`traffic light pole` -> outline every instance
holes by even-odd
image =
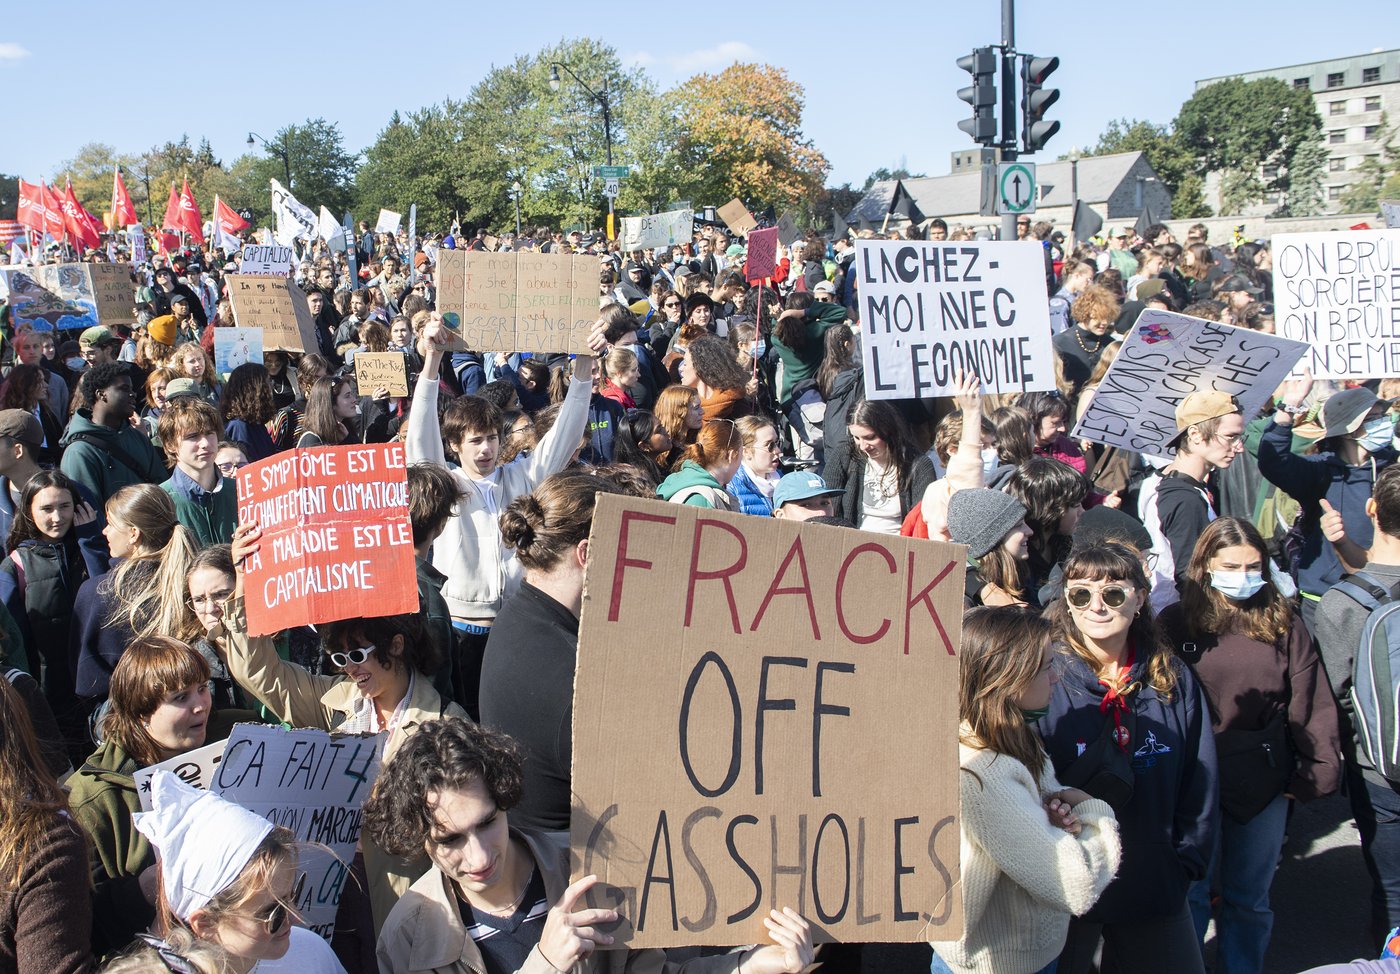
[[[1015,77],[1014,0],[1002,0],[1001,7],[1002,15],[1001,88],[1001,159],[1008,162],[1017,160],[1016,90]],[[1000,239],[1005,240],[1016,240],[1016,214],[1002,213]]]

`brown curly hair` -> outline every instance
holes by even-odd
[[[393,759],[380,772],[372,794],[364,806],[364,827],[367,835],[389,854],[406,858],[420,854],[434,825],[435,807],[428,796],[448,790],[461,790],[479,780],[499,810],[506,811],[518,804],[523,791],[522,749],[512,738],[460,718],[451,717],[425,722],[400,746]]]

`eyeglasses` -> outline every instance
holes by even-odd
[[[207,610],[216,606],[221,609],[225,608],[227,603],[233,596],[233,591],[221,591],[192,597],[186,602],[194,611]]]
[[[215,464],[221,472],[227,475],[232,475],[238,470],[248,465],[248,461],[227,461]]]
[[[171,974],[200,974],[200,972],[187,958],[173,950],[169,945],[159,938],[147,933],[138,933],[135,938],[156,952],[161,962]]]
[[[348,652],[330,652],[328,656],[333,665],[342,669],[349,665],[363,665],[376,648],[372,645],[366,647],[349,650]]]
[[[663,303],[663,308],[668,308],[673,307],[678,308],[682,306],[680,302],[676,301],[676,302],[669,301]]]
[[[295,907],[290,907],[280,899],[263,910],[251,915],[234,914],[259,922],[269,936],[276,935],[292,916],[296,915]],[[298,878],[290,897],[292,903],[300,902],[306,882],[306,874],[302,873]]]
[[[1118,586],[1108,586],[1101,590],[1099,594],[1105,606],[1109,608],[1120,608],[1127,600],[1130,589]],[[1092,589],[1085,587],[1076,587],[1067,590],[1066,595],[1067,600],[1071,606],[1081,609],[1089,606],[1095,593]]]

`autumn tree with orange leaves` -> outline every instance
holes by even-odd
[[[751,204],[794,205],[821,192],[831,165],[802,133],[804,88],[791,80],[783,69],[769,65],[735,64],[716,75],[700,74],[676,88],[680,134],[679,167],[689,198],[697,203],[722,203],[736,196]]]

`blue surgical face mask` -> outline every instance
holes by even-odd
[[[65,361],[66,366],[72,371],[77,371],[81,370],[85,367],[86,363],[85,359],[80,356],[67,358]]]
[[[1364,425],[1362,435],[1357,440],[1357,445],[1371,454],[1391,444],[1392,439],[1396,432],[1394,424],[1389,417],[1383,416],[1369,421]]]
[[[766,341],[760,339],[752,343],[751,356],[754,358],[762,358],[766,351]]]
[[[985,448],[980,451],[984,477],[984,482],[1000,464],[999,454],[995,448]]]
[[[1242,601],[1248,599],[1261,590],[1265,583],[1262,573],[1251,571],[1240,572],[1220,571],[1211,571],[1211,586],[1232,600]]]

